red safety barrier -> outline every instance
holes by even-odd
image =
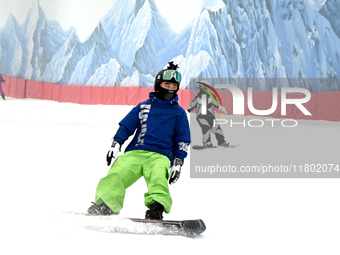
[[[17,87],[18,78],[14,77],[6,77],[5,82],[6,80],[5,84],[6,83],[5,85],[7,89],[6,96],[18,98],[20,98],[21,97],[17,97],[16,93]]]
[[[115,104],[115,99],[114,101],[115,93],[115,87],[102,87],[102,100],[101,104],[107,105],[111,105]]]
[[[84,86],[76,85],[61,85],[60,102],[64,102],[75,103],[81,104],[81,95],[82,87]]]
[[[277,93],[277,101],[276,110],[272,114],[268,115],[257,115],[260,116],[266,116],[276,118],[281,118],[304,119],[321,119],[317,115],[317,94],[311,94],[311,99],[307,102],[302,105],[313,115],[305,115],[296,105],[292,104],[287,104],[286,109],[286,115],[282,115],[281,102],[281,93]],[[273,101],[273,97],[271,92],[257,91],[252,91],[252,99],[253,107],[257,110],[268,110],[272,107]],[[233,115],[233,100],[232,95],[230,91],[218,91],[220,97],[222,101],[222,105],[225,107],[228,112],[228,115]],[[251,112],[248,106],[248,92],[243,90],[244,102],[244,115],[248,116],[256,115]],[[303,94],[296,94],[288,93],[285,98],[303,98],[306,96]],[[195,95],[192,93],[191,99],[192,101]],[[217,110],[218,113],[222,113],[221,111]],[[334,99],[335,103],[338,100]],[[340,98],[337,99],[340,101]],[[335,92],[329,92],[334,93]]]
[[[42,94],[41,99],[48,100],[52,100],[52,88],[53,84],[51,83],[43,82],[42,87]]]
[[[92,87],[91,88],[91,104],[102,104],[102,99],[103,87],[100,87],[94,86]]]
[[[7,76],[2,76],[5,81],[5,82],[2,83],[2,89],[7,97],[8,95],[9,97],[9,86],[11,77]]]
[[[191,100],[190,102],[190,90],[186,90],[180,89],[182,90],[179,90],[177,94],[178,94],[178,99],[179,97],[178,103],[182,108],[186,110],[190,104]]]
[[[140,103],[140,87],[128,87],[124,90],[126,90],[126,105],[136,105]],[[121,86],[120,88],[122,88]]]
[[[127,87],[114,87],[113,104],[116,105],[126,105],[127,103]]]
[[[5,85],[7,88],[7,96],[21,99],[25,98],[25,92],[26,84],[26,80],[14,77],[9,77],[7,76]]]
[[[16,86],[16,92],[15,94],[17,98],[21,98],[21,99],[26,97],[26,84],[27,80],[21,79],[19,79],[21,78],[17,79]]]
[[[27,80],[26,87],[26,98],[41,99],[42,97],[42,92],[43,88],[42,86],[43,82],[37,81],[33,81]]]
[[[83,104],[91,104],[92,91],[92,87],[90,86],[81,86],[81,90],[80,103]]]
[[[51,100],[55,101],[60,102],[61,90],[61,85],[57,84],[51,84]]]
[[[17,98],[30,98],[50,100],[61,102],[66,102],[82,104],[128,105],[135,105],[149,98],[149,93],[154,91],[154,88],[134,87],[101,87],[73,85],[62,85],[37,81],[31,81],[14,77],[3,76],[6,81],[2,86],[6,96]],[[280,118],[324,120],[333,121],[340,121],[340,92],[320,92],[311,94],[311,99],[302,105],[313,115],[305,115],[295,104],[287,104],[286,109],[286,115],[282,115],[281,108],[281,93],[277,93],[277,106],[275,111],[267,117]],[[253,107],[258,110],[269,110],[272,106],[272,92],[256,91],[252,91]],[[218,91],[222,104],[228,112],[228,115],[233,115],[233,98],[230,90]],[[192,90],[179,90],[178,94],[179,100],[179,104],[186,110],[195,95]],[[255,115],[248,109],[248,98],[247,91],[243,91],[244,99],[244,115]],[[286,93],[287,98],[304,98],[305,94],[298,94]],[[218,109],[217,112],[221,113]]]
[[[17,79],[16,93],[16,97],[22,99],[26,97],[25,92],[26,94],[26,84],[27,80],[23,79]]]
[[[336,121],[340,121],[340,92],[321,92],[317,93],[317,101],[316,118],[320,120]]]
[[[183,98],[183,90],[179,90],[177,93],[178,97],[178,103],[180,106]]]
[[[306,119],[310,120],[312,119],[317,120],[317,95],[316,93],[312,93],[311,95],[311,99],[307,102],[302,105],[313,115],[305,115],[301,110],[296,107],[294,109],[294,114],[293,114],[295,119]],[[294,98],[305,98],[305,95],[303,94],[294,94]]]
[[[149,88],[141,87],[139,91],[139,102],[141,102],[145,101],[149,99],[149,94],[150,92],[154,92],[154,88]]]
[[[182,95],[182,100],[180,105],[186,110],[189,106],[191,101],[190,100],[190,90],[183,90]]]

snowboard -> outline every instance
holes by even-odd
[[[193,144],[192,149],[199,150],[207,149],[220,148],[226,149],[230,148],[234,148],[240,145],[230,145],[227,147],[220,147],[216,146],[210,147],[198,145],[194,145]]]
[[[155,220],[145,219],[131,218],[127,218],[130,220],[134,222],[136,222],[144,224],[149,224],[163,228],[164,228],[164,233],[162,234],[177,235],[181,235],[191,237],[199,235],[203,233],[206,229],[205,223],[204,223],[202,219],[190,220]]]
[[[139,218],[128,218],[120,217],[116,215],[109,216],[101,215],[95,215],[86,213],[72,212],[65,212],[70,214],[86,216],[91,218],[91,220],[83,221],[87,229],[104,232],[119,233],[139,234],[156,235],[176,235],[188,237],[195,237],[203,233],[206,229],[205,223],[201,219],[187,220],[155,220]]]

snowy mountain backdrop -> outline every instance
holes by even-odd
[[[318,81],[304,86],[313,92],[326,91],[340,91],[340,24],[339,20],[340,0],[274,0],[237,0],[203,0],[201,13],[195,20],[178,34],[173,32],[166,20],[159,12],[154,0],[116,0],[114,5],[100,21],[97,27],[85,41],[80,41],[74,28],[64,31],[57,21],[49,21],[37,0],[33,4],[24,23],[20,25],[13,15],[9,16],[4,26],[0,28],[0,70],[2,74],[27,79],[63,84],[102,86],[137,86],[152,87],[155,75],[172,59],[179,64],[183,77],[182,88],[186,88],[191,78],[214,78],[218,80],[224,78],[234,80],[238,78],[260,79],[265,78],[312,78]],[[268,86],[259,85],[256,90],[269,90]]]

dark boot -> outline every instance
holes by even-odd
[[[227,148],[228,146],[229,148],[229,142],[224,142],[223,144],[219,144],[218,146]]]
[[[212,143],[213,142],[205,142],[207,143],[203,143],[204,148],[205,147],[210,147],[208,148],[213,147],[214,147]]]
[[[88,212],[89,214],[100,215],[114,215],[116,214],[112,211],[110,209],[105,203],[98,205],[92,202],[94,204],[88,208]]]
[[[146,211],[145,219],[157,219],[162,220],[163,218],[162,213],[163,215],[164,207],[164,206],[157,202],[154,202],[154,203],[150,205],[150,209]]]

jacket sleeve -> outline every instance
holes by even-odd
[[[124,118],[124,119],[119,122],[119,127],[114,137],[114,141],[116,141],[122,145],[135,131],[137,129],[139,121],[139,105],[138,105],[132,109]]]
[[[178,121],[178,125],[176,125],[175,136],[175,142],[174,146],[175,146],[174,152],[174,156],[183,160],[183,162],[186,157],[188,152],[188,148],[190,144],[191,140],[190,135],[190,129],[188,119],[186,114],[184,110],[180,116]]]

